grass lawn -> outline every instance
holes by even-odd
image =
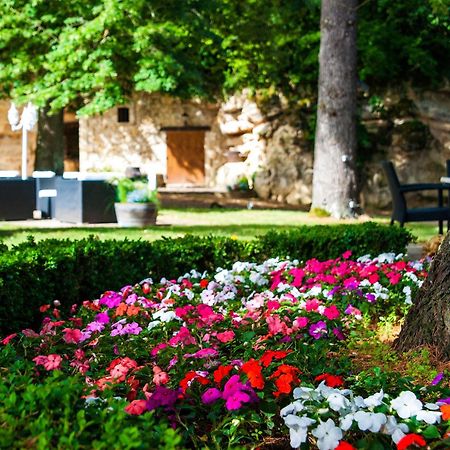
[[[163,237],[178,237],[186,234],[205,235],[211,234],[229,236],[233,235],[240,239],[253,239],[256,235],[263,234],[272,229],[287,230],[301,225],[330,224],[340,222],[330,218],[319,218],[310,216],[308,212],[276,209],[278,210],[219,209],[195,208],[190,209],[160,209],[156,226],[144,228],[119,228],[116,224],[98,225],[74,225],[58,223],[52,220],[13,222],[0,222],[0,240],[9,245],[13,245],[23,241],[29,236],[33,236],[37,240],[50,238],[69,239],[79,239],[92,235],[97,235],[101,239],[137,239],[154,240]],[[419,242],[424,242],[438,234],[437,223],[416,223],[407,225],[414,235],[418,237]],[[377,215],[369,219],[381,223],[389,224],[389,218]],[[347,220],[346,223],[356,223],[356,220]]]

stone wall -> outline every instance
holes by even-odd
[[[0,170],[13,170],[21,173],[22,137],[22,131],[12,131],[7,118],[8,110],[10,107],[10,101],[0,101]],[[28,133],[28,148],[27,173],[30,175],[33,170],[34,164],[34,156],[36,144],[36,133],[34,129],[33,131]],[[18,108],[20,113],[21,113],[22,108]]]
[[[147,173],[166,174],[166,140],[165,132],[161,130],[166,127],[203,126],[210,127],[205,136],[205,166],[206,184],[210,186],[213,182],[212,175],[226,158],[220,159],[222,142],[222,138],[216,121],[218,106],[193,100],[189,101],[183,101],[166,96],[144,94],[136,95],[132,102],[128,105],[130,113],[130,122],[121,124],[117,119],[117,108],[111,109],[102,115],[80,119],[80,171],[104,171],[123,172],[127,166],[140,167],[142,172]]]

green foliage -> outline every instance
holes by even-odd
[[[178,432],[172,429],[166,421],[160,418],[156,419],[152,413],[141,416],[130,416],[123,410],[128,403],[126,399],[117,399],[105,392],[107,398],[99,403],[93,402],[89,403],[81,397],[86,395],[84,379],[80,376],[69,376],[60,371],[54,371],[51,375],[36,382],[34,364],[24,360],[16,360],[11,346],[1,351],[0,368],[2,375],[0,379],[0,393],[2,400],[0,407],[0,448],[11,450],[29,448],[40,450],[55,449],[107,449],[111,448],[132,449],[163,449],[170,450],[183,447],[181,443],[182,439]]]
[[[83,114],[95,114],[125,102],[136,91],[159,92],[181,97],[219,98],[225,93],[248,86],[252,92],[262,89],[268,95],[281,92],[294,103],[315,98],[318,73],[318,56],[320,40],[320,2],[316,0],[251,0],[243,2],[239,0],[185,0],[181,2],[157,0],[104,0],[60,2],[13,0],[0,0],[0,94],[16,98],[22,102],[30,100],[41,106],[49,103],[54,111],[68,106]],[[361,1],[358,13],[359,76],[370,84],[372,90],[385,85],[414,84],[439,84],[449,74],[450,27],[449,0],[410,0],[399,2],[387,0]]]
[[[323,260],[337,257],[347,250],[352,250],[355,257],[370,253],[374,256],[385,251],[404,252],[407,244],[412,238],[411,234],[403,228],[382,226],[372,223],[365,224],[303,227],[291,232],[271,232],[253,241],[245,241],[213,236],[201,237],[189,236],[173,239],[165,238],[153,242],[124,240],[120,241],[113,240],[101,241],[93,237],[76,241],[49,239],[36,243],[32,239],[11,248],[0,247],[0,331],[4,333],[13,332],[29,326],[37,326],[40,320],[35,312],[41,305],[50,303],[56,299],[61,301],[63,310],[67,311],[72,305],[86,299],[96,298],[106,290],[116,290],[131,282],[137,282],[149,276],[158,280],[162,277],[182,275],[194,268],[199,271],[213,271],[218,267],[230,267],[235,261],[242,260],[262,261],[274,257],[288,257],[303,260],[315,257]]]
[[[120,178],[112,181],[112,182],[116,189],[116,197],[119,202],[124,203],[130,202],[139,203],[152,203],[158,206],[159,204],[157,194],[157,190],[150,189],[147,178],[132,179],[130,178]]]

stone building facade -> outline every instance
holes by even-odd
[[[137,94],[129,104],[120,106],[101,115],[79,119],[79,170],[83,172],[106,172],[124,173],[126,167],[139,167],[144,174],[159,174],[168,185],[177,186],[181,185],[225,188],[237,186],[244,178],[262,199],[270,199],[295,205],[308,205],[311,201],[313,157],[313,141],[307,116],[294,109],[281,97],[263,105],[256,103],[245,90],[222,104],[211,104],[194,100],[185,101],[157,94]],[[406,183],[436,181],[445,173],[445,161],[450,158],[450,87],[435,92],[409,93],[406,97],[395,93],[386,93],[383,98],[383,108],[375,111],[364,102],[360,112],[365,129],[358,160],[362,193],[362,206],[386,208],[390,201],[390,194],[379,163],[384,159],[390,159],[396,164],[401,181]],[[0,170],[20,170],[20,133],[12,133],[6,120],[8,104],[0,101]],[[66,161],[66,170],[75,170],[77,166],[73,158]],[[35,135],[30,135],[30,150],[35,143]],[[33,152],[30,151],[29,171],[33,163]],[[74,116],[67,116],[73,129]]]

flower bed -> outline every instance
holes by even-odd
[[[112,403],[106,399],[116,398],[130,418],[147,415],[169,423],[182,437],[184,445],[199,447],[255,446],[269,436],[283,437],[289,434],[292,447],[310,444],[320,449],[353,448],[344,439],[358,448],[407,448],[405,439],[441,443],[450,424],[445,387],[419,391],[417,386],[405,391],[402,385],[392,387],[392,392],[358,392],[337,387],[351,384],[352,366],[342,351],[346,344],[346,338],[381,315],[404,314],[416,289],[427,275],[422,263],[402,261],[389,254],[352,260],[350,251],[340,257],[323,263],[313,258],[302,265],[297,261],[268,260],[261,264],[238,262],[229,270],[219,269],[214,274],[200,273],[194,270],[176,279],[163,279],[157,283],[148,278],[135,286],[126,286],[118,292],[108,291],[96,300],[73,306],[70,318],[62,319],[58,307],[45,305],[40,308],[47,316],[39,333],[28,329],[3,339],[5,360],[14,348],[14,357],[34,362],[35,382],[43,382],[54,372],[76,376],[83,381],[84,404],[100,409]],[[411,437],[410,431],[425,436],[420,438]]]

